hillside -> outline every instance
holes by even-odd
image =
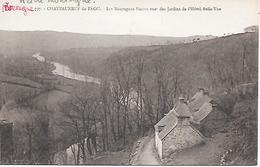
[[[195,42],[186,44],[146,46],[142,47],[132,47],[123,49],[109,57],[103,64],[110,64],[118,61],[119,57],[123,62],[130,61],[134,62],[139,55],[144,59],[144,74],[151,79],[154,74],[155,65],[158,65],[158,62],[164,63],[165,68],[172,71],[177,70],[179,74],[179,81],[182,85],[181,90],[188,90],[182,93],[189,95],[194,94],[198,86],[202,86],[210,88],[215,87],[229,87],[231,83],[228,79],[229,75],[235,79],[233,84],[238,84],[241,77],[242,70],[243,54],[246,55],[245,62],[246,69],[245,74],[250,76],[244,79],[248,82],[253,81],[253,82],[257,81],[258,43],[258,33],[244,33],[208,40]],[[213,77],[213,73],[219,77]],[[106,67],[104,65],[100,67]],[[108,71],[103,69],[102,69],[104,71]]]
[[[185,41],[190,41],[199,39],[201,40],[206,39],[213,38],[213,36],[202,36],[180,37],[163,37],[135,35],[98,35],[82,34],[65,32],[45,31],[0,31],[0,39],[5,42],[1,44],[0,49],[0,53],[5,54],[14,54],[22,52],[34,52],[51,51],[64,50],[74,48],[102,47],[118,47],[141,46],[160,44],[161,45],[169,43],[179,43]]]
[[[97,74],[97,69],[102,66],[105,60],[116,52],[117,52],[123,48],[120,47],[101,47],[97,48],[81,48],[69,49],[58,51],[46,52],[40,53],[48,60],[58,62],[65,65],[69,66],[73,71],[81,74],[92,75],[96,76]]]
[[[193,147],[176,153],[165,159],[164,164],[169,165],[234,165],[257,165],[257,116],[257,97],[246,97],[240,98],[233,94],[232,98],[236,97],[237,99],[232,108],[231,114],[228,119],[227,124],[218,130],[214,135],[209,138],[205,138],[206,140],[204,145],[198,146]],[[223,106],[223,102],[218,105]]]
[[[107,71],[106,67],[109,63],[107,62],[113,62],[120,57],[125,60],[128,59],[133,59],[139,55],[143,56],[145,60],[146,71],[152,71],[151,67],[154,66],[154,62],[159,60],[161,58],[166,60],[168,64],[172,64],[172,67],[176,65],[181,70],[180,72],[185,74],[186,79],[188,76],[190,82],[192,78],[189,76],[195,75],[198,77],[191,82],[194,84],[208,87],[211,83],[203,78],[209,78],[208,67],[208,63],[215,57],[221,61],[227,61],[232,62],[234,59],[237,63],[244,51],[248,53],[247,60],[249,70],[254,70],[253,76],[256,76],[257,60],[257,47],[258,43],[257,38],[257,33],[242,33],[208,40],[185,43],[165,45],[139,46],[134,46],[125,48],[123,47],[82,48],[69,49],[50,52],[43,52],[43,56],[51,60],[59,62],[68,65],[75,72],[101,77],[104,71]],[[238,67],[234,67],[234,70]]]

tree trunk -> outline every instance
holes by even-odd
[[[91,141],[90,143],[91,138],[89,137],[87,137],[87,147],[90,155],[94,154],[93,153],[91,147]]]
[[[95,154],[98,152],[97,147],[96,135],[91,138],[92,144],[94,148]]]
[[[78,146],[77,160],[77,164],[80,164],[80,145],[79,142],[77,146]]]
[[[103,148],[103,152],[107,151],[106,150],[106,146],[105,135],[105,131],[104,124],[105,123],[101,122],[102,126],[102,140]]]
[[[118,98],[117,103],[117,132],[118,134],[117,135],[119,140],[121,138],[120,127],[120,103]]]
[[[123,122],[123,144],[125,147],[126,143],[126,109],[124,109]]]
[[[29,163],[32,164],[32,135],[30,132],[28,135],[28,142],[29,146],[28,157]]]

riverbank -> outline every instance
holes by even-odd
[[[62,76],[69,79],[80,81],[91,83],[92,82],[96,84],[100,84],[100,79],[98,78],[93,77],[85,75],[79,74],[72,72],[72,70],[67,66],[57,62],[52,61],[48,61],[44,58],[46,57],[41,56],[41,53],[35,53],[35,54],[31,56],[37,59],[37,60],[41,62],[45,62],[51,64],[55,66],[55,69],[51,72],[55,75]]]

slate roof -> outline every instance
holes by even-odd
[[[166,125],[163,129],[159,134],[159,138],[162,140],[164,138],[177,126],[178,122],[178,117],[184,117],[188,118],[192,117],[192,115],[189,108],[186,103],[180,102],[179,102],[174,109],[169,112],[169,116],[164,120],[162,122],[165,123],[166,123]],[[157,123],[161,122],[162,121],[160,121]]]
[[[156,128],[160,126],[166,126],[170,122],[176,117],[174,113],[174,109],[170,111],[154,126]]]
[[[190,111],[190,109],[187,105],[186,103],[180,102],[176,105],[176,109],[175,107],[174,111],[177,117],[192,117],[192,115]]]
[[[155,125],[155,128],[159,127],[163,127],[162,131],[160,132],[159,133],[159,138],[162,140],[177,126],[178,122],[178,118],[189,118],[193,119],[194,122],[199,122],[208,116],[208,115],[212,110],[212,104],[209,102],[213,99],[207,95],[204,95],[203,92],[197,92],[192,98],[191,103],[187,104],[184,102],[178,101],[175,108],[174,108],[165,116]],[[194,130],[197,131],[196,128],[190,127]]]
[[[199,122],[208,116],[208,114],[210,114],[212,110],[212,104],[208,102],[204,103],[200,108],[199,111],[195,112],[193,115],[193,119],[194,121],[199,123]]]
[[[177,125],[177,123],[178,121],[174,122],[172,122],[166,126],[162,132],[160,133],[159,134],[159,138],[162,140],[171,132],[174,130]],[[196,132],[198,134],[202,141],[204,140],[204,137],[200,131],[195,128],[191,123],[189,126],[184,126],[180,128],[183,130],[183,128],[187,128],[191,130]]]
[[[195,112],[199,110],[201,106],[205,103],[208,103],[213,99],[207,95],[204,95],[202,96],[201,97],[194,100],[189,103],[188,105],[192,112]]]
[[[167,136],[176,126],[178,123],[178,119],[175,115],[174,118],[173,116],[170,122],[168,122],[168,123],[164,128],[159,134],[160,135],[158,135],[161,140]]]
[[[190,99],[190,103],[191,102],[198,99],[203,96],[203,92],[201,91],[197,92],[196,92],[194,96]]]

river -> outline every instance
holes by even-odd
[[[63,77],[79,81],[97,83],[95,84],[100,84],[101,82],[99,78],[97,78],[80,74],[75,73],[67,66],[57,62],[51,61],[47,61],[44,57],[39,54],[41,53],[35,53],[32,57],[37,59],[38,61],[42,62],[46,62],[51,64],[55,66],[55,69],[51,72],[55,75],[63,76]],[[58,111],[58,103],[61,103],[61,101],[65,101],[68,96],[66,93],[58,91],[52,91],[41,95],[35,99],[35,103],[40,102],[39,105],[46,105],[48,109],[54,111]],[[74,164],[74,155],[72,151],[74,149],[78,150],[78,144],[73,144],[67,148],[63,151],[59,151],[59,152],[55,154],[55,158],[54,159],[56,164],[64,164],[63,160],[67,161],[66,162],[65,164]],[[55,112],[53,118],[56,119],[56,117],[59,117],[57,113],[58,112]],[[43,104],[42,101],[46,101],[46,104]],[[80,161],[82,165],[82,158],[80,158]]]
[[[42,55],[41,57],[40,53],[35,53],[35,54],[31,56],[35,58],[39,61],[42,62],[47,62],[55,66],[55,69],[51,72],[55,75],[63,76],[63,77],[75,80],[86,82],[90,82],[98,84],[102,83],[101,82],[99,78],[97,78],[85,75],[79,74],[72,72],[72,70],[67,66],[57,62],[51,61],[46,61],[46,60]]]

